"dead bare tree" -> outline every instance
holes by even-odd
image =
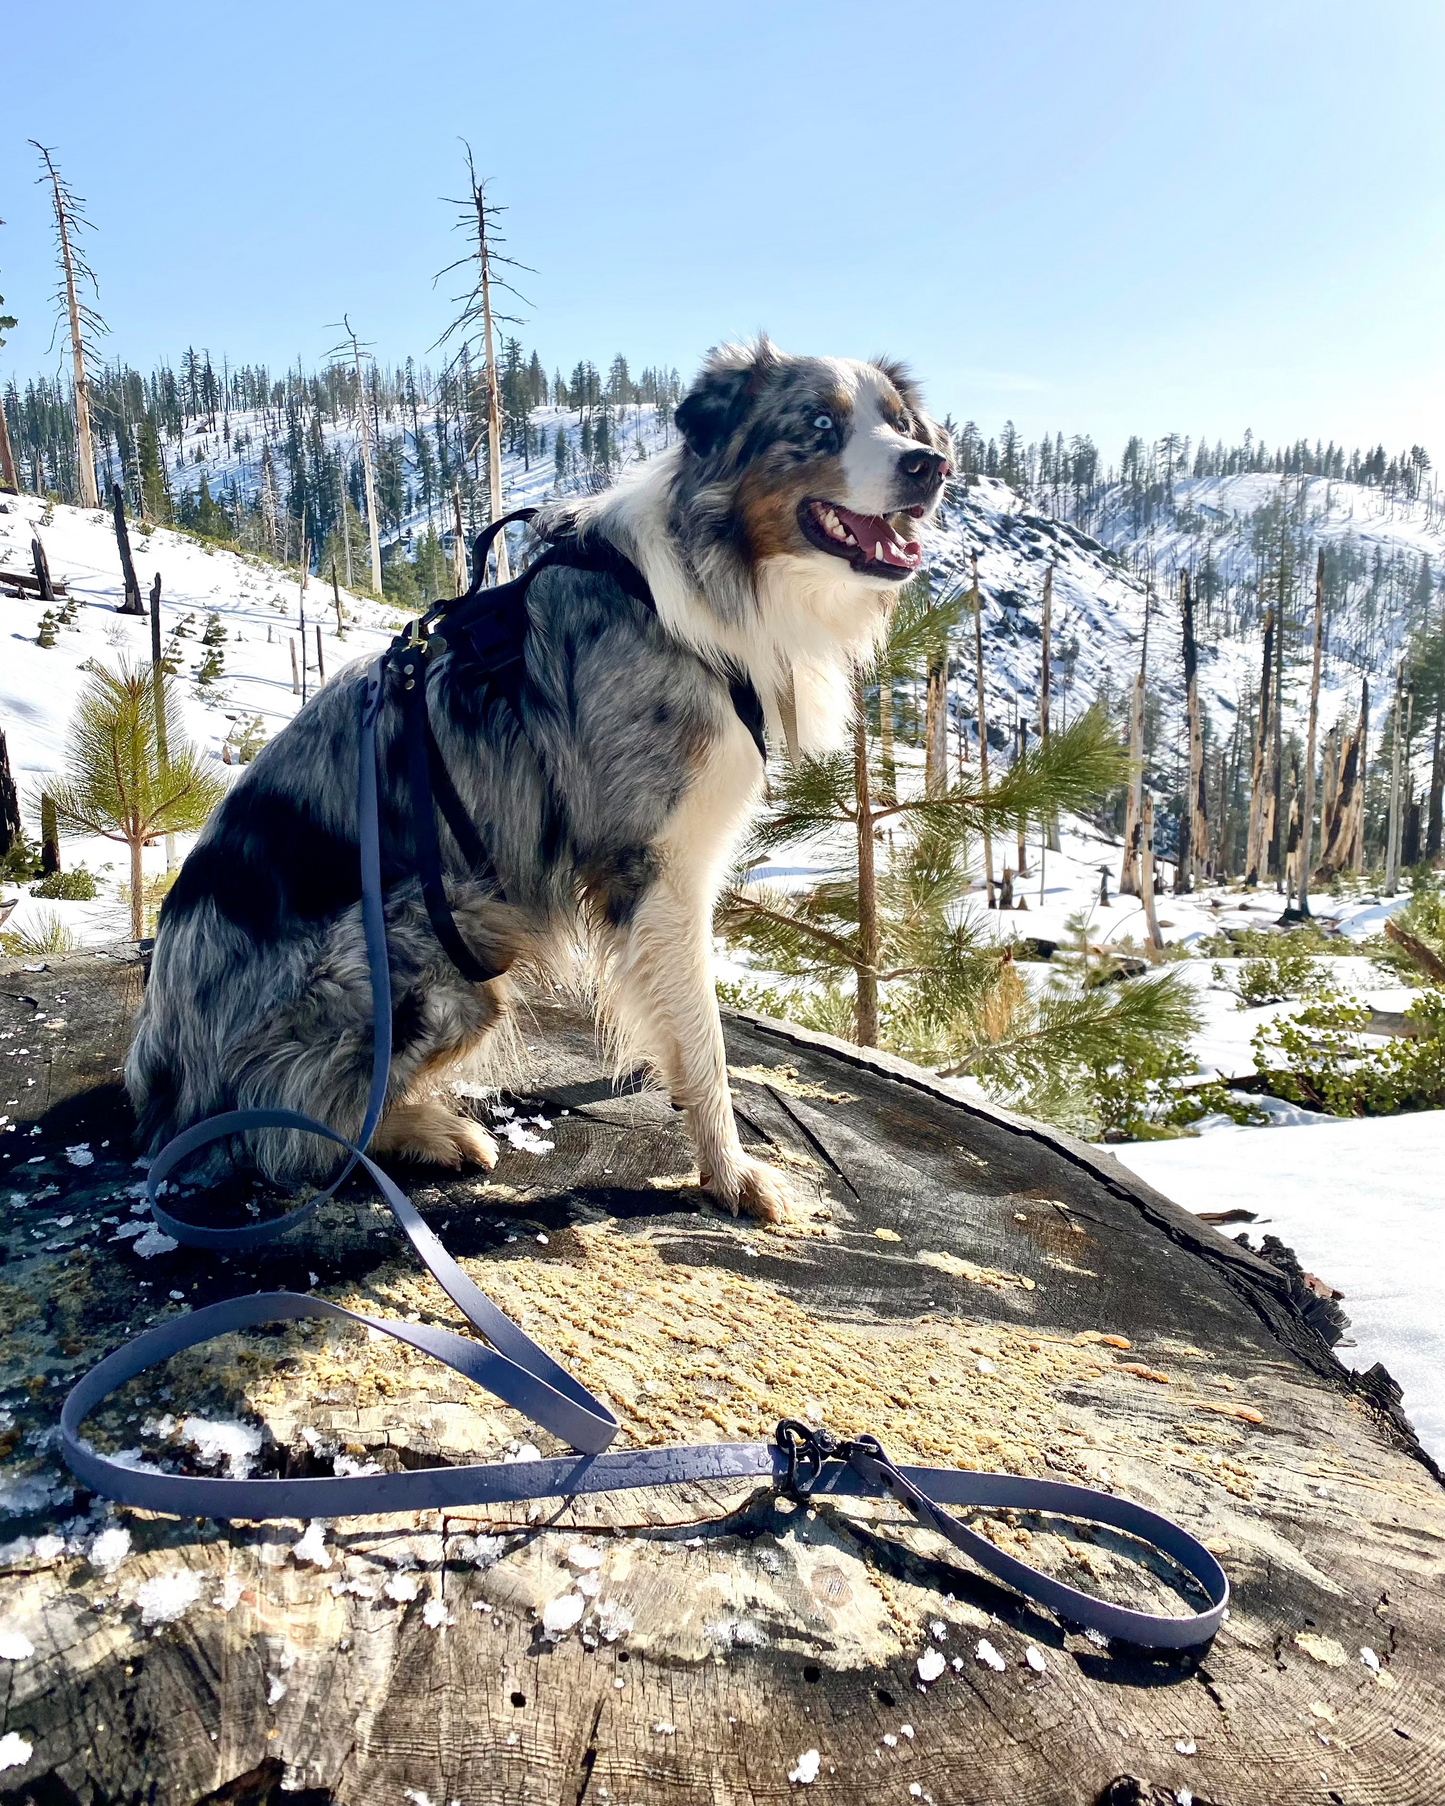
[[[1131,700],[1128,780],[1124,833],[1124,851],[1118,888],[1121,895],[1140,895],[1140,847],[1142,816],[1144,751],[1143,745],[1149,621],[1152,601],[1152,583],[1146,590],[1140,668],[1135,678]]]
[[[1209,842],[1202,737],[1202,724],[1197,675],[1198,653],[1190,576],[1187,570],[1181,573],[1181,602],[1188,758],[1188,783],[1180,825],[1180,839],[1174,887],[1176,893],[1191,892],[1197,879],[1208,874]]]
[[[378,597],[382,595],[382,572],[371,438],[371,423],[367,403],[362,362],[364,354],[369,360],[370,353],[351,328],[348,315],[344,315],[341,324],[345,337],[329,354],[333,359],[349,355],[355,377],[360,418],[363,468],[369,535],[372,591]],[[341,527],[346,541],[349,566],[349,538],[343,500]]]
[[[112,502],[115,530],[124,584],[124,599],[115,612],[133,616],[144,616],[146,612],[134,566],[129,539],[123,492],[118,483],[112,483]]]
[[[1298,865],[1297,909],[1301,915],[1309,915],[1308,890],[1313,851],[1313,819],[1315,796],[1315,767],[1321,673],[1325,555],[1322,547],[1318,554],[1316,574],[1311,682],[1300,829],[1302,844]]]
[[[18,493],[19,487],[2,397],[0,397],[0,488]],[[14,329],[18,319],[3,312],[4,297],[0,294],[0,348],[5,344],[5,334]]]
[[[1268,783],[1271,736],[1271,690],[1274,666],[1275,613],[1272,606],[1266,608],[1264,619],[1263,652],[1258,720],[1253,757],[1245,865],[1245,883],[1256,886],[1267,860],[1273,825],[1272,797]]]
[[[972,556],[972,600],[975,630],[976,676],[976,698],[979,744],[980,794],[986,797],[989,787],[988,744],[985,695],[985,676],[981,614],[981,594],[979,586],[977,556],[976,551]],[[982,833],[984,851],[987,906],[991,909],[997,907],[993,875],[991,830],[986,820]]]
[[[448,200],[460,209],[457,227],[469,238],[467,253],[439,272],[434,282],[455,269],[473,265],[476,273],[470,291],[454,298],[462,310],[431,349],[456,339],[458,348],[453,362],[465,357],[479,340],[485,366],[490,521],[497,521],[506,512],[502,494],[499,392],[493,328],[497,324],[521,324],[520,317],[496,312],[493,307],[493,290],[501,290],[530,306],[506,277],[497,273],[499,268],[523,270],[529,267],[499,253],[497,246],[505,242],[496,228],[503,209],[487,199],[487,179],[478,178],[470,145],[464,141],[468,182],[468,196]],[[509,581],[510,569],[504,533],[495,540],[497,583]]]
[[[1051,561],[1045,575],[1042,598],[1040,708],[1039,731],[1042,747],[1047,747],[1050,731],[1051,689],[1051,643],[1053,586],[1057,559]],[[1057,816],[1051,813],[1045,821],[1045,850],[1060,852],[1059,830]]]
[[[81,507],[95,510],[100,506],[95,471],[86,362],[87,341],[107,328],[96,309],[81,299],[80,286],[86,283],[98,298],[98,286],[93,272],[76,246],[79,233],[89,228],[81,200],[57,170],[52,150],[31,139],[44,164],[46,173],[38,180],[51,186],[62,281],[56,300],[63,305],[71,343],[77,435],[77,472]]]

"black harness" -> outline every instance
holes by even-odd
[[[656,604],[642,571],[608,541],[584,544],[571,537],[555,540],[509,584],[484,589],[487,556],[496,537],[512,522],[531,522],[537,510],[523,508],[494,522],[475,538],[471,586],[460,596],[435,602],[395,640],[386,657],[400,676],[404,735],[417,871],[432,928],[452,963],[471,982],[487,982],[499,973],[475,956],[462,937],[445,894],[436,812],[439,808],[472,874],[488,882],[502,901],[506,897],[496,868],[452,781],[433,730],[426,695],[427,662],[446,653],[464,656],[478,667],[486,683],[515,706],[525,674],[526,643],[530,625],[526,598],[531,585],[545,569],[561,567],[604,574],[656,617]],[[725,672],[733,708],[766,761],[763,705],[756,689],[744,672],[735,667]]]

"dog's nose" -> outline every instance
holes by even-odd
[[[921,491],[930,492],[938,488],[947,477],[950,469],[948,462],[942,455],[922,447],[903,453],[899,460],[899,473]]]

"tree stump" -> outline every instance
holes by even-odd
[[[0,971],[1,1166],[10,1201],[3,1232],[4,1509],[0,1803],[511,1803],[832,1802],[1424,1802],[1445,1797],[1445,1496],[1383,1383],[1357,1383],[1303,1319],[1287,1278],[1134,1179],[1104,1153],[980,1105],[906,1064],[748,1017],[725,1023],[743,1139],[790,1169],[813,1206],[799,1229],[778,1235],[720,1213],[699,1190],[678,1115],[641,1080],[610,1083],[586,1024],[542,997],[521,1020],[527,1065],[500,1101],[524,1127],[491,1175],[411,1171],[410,1195],[483,1288],[617,1409],[626,1446],[767,1435],[785,1413],[877,1435],[895,1457],[1085,1479],[1172,1515],[1219,1552],[1235,1586],[1232,1615],[1209,1649],[1162,1659],[1096,1643],[985,1578],[886,1503],[796,1508],[746,1483],[307,1525],[174,1521],[79,1495],[54,1454],[52,1431],[68,1383],[107,1351],[159,1318],[247,1289],[309,1288],[377,1312],[456,1321],[368,1192],[348,1188],[302,1230],[246,1259],[170,1247],[148,1227],[117,1073],[142,977],[133,948]],[[211,1345],[140,1378],[86,1426],[97,1445],[196,1471],[324,1472],[552,1453],[548,1439],[464,1381],[388,1340],[297,1326]],[[1111,1532],[1018,1512],[972,1516],[996,1540],[1072,1583],[1157,1609],[1189,1609],[1177,1575]],[[575,1622],[548,1635],[545,1607],[565,1596]],[[271,1208],[239,1186],[217,1209]],[[919,1678],[926,1651],[945,1659],[937,1679]]]

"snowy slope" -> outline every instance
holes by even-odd
[[[0,569],[31,570],[31,536],[41,537],[53,577],[77,603],[75,623],[61,628],[53,648],[37,645],[41,615],[62,605],[0,596],[5,655],[0,662],[0,719],[29,832],[46,776],[63,768],[67,728],[91,661],[114,667],[122,660],[149,663],[150,620],[116,614],[124,586],[111,516],[22,496],[0,499]],[[179,684],[188,732],[222,776],[240,771],[222,761],[222,744],[237,725],[260,716],[267,739],[274,736],[302,704],[292,684],[291,641],[300,649],[298,575],[160,528],[147,536],[132,526],[132,550],[143,590],[161,573],[163,636],[191,616]],[[319,623],[326,675],[382,649],[399,625],[390,608],[341,592],[346,637],[340,639],[331,590],[312,579],[307,590],[307,686],[316,688],[316,627]],[[25,927],[46,911],[58,916],[85,940],[126,932],[111,889],[102,904],[37,903],[25,896],[9,926]],[[213,612],[226,629],[222,677],[212,686],[201,688],[192,675],[205,653],[199,637]],[[117,842],[63,842],[64,865],[86,863],[96,872],[109,861],[122,876],[128,855]],[[164,848],[156,847],[146,855],[147,874],[164,870]]]

